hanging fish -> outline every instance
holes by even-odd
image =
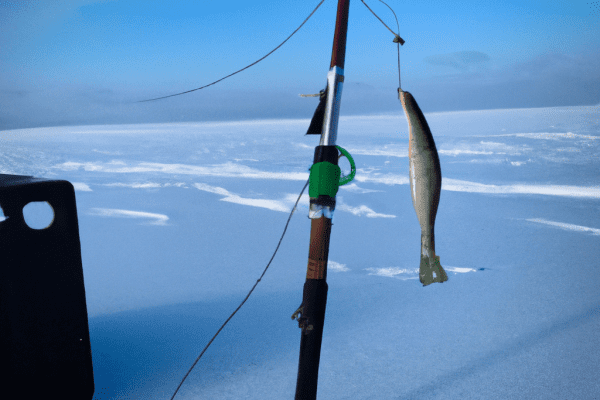
[[[399,97],[407,118],[409,129],[409,163],[411,195],[413,203],[421,228],[421,237],[420,282],[425,286],[435,282],[443,282],[448,280],[447,274],[440,264],[439,258],[435,253],[435,246],[434,225],[440,197],[442,176],[439,158],[433,137],[426,120],[414,97],[408,92],[398,89]]]

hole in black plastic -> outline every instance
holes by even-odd
[[[29,227],[33,229],[40,230],[48,228],[52,223],[54,219],[54,210],[48,202],[29,202],[23,209],[23,216],[26,223]]]

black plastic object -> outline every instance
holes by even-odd
[[[316,134],[321,135],[322,133],[323,124],[325,115],[325,111],[327,102],[327,86],[325,89],[320,91],[320,100],[317,108],[315,111],[308,129],[306,135],[311,135]]]
[[[52,398],[80,400],[92,399],[94,392],[92,361],[77,215],[74,189],[70,182],[42,179],[26,176],[0,174],[0,205],[5,216],[4,220],[0,217],[0,372],[0,389],[7,398],[35,399]],[[23,209],[29,202],[47,202],[54,210],[54,221],[45,229],[32,229],[27,225],[23,216]]]
[[[300,347],[299,364],[295,400],[312,400],[316,399],[317,388],[318,384],[318,374],[326,308],[328,286],[325,279],[307,279],[303,288],[303,304],[302,316],[298,319],[299,325],[305,326],[302,330],[302,337]]]

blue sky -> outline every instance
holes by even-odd
[[[327,0],[295,36],[276,52],[257,65],[214,86],[187,95],[150,103],[134,103],[138,100],[171,94],[205,85],[258,60],[285,39],[320,1],[277,1],[273,0],[200,2],[194,1],[105,1],[75,0],[58,2],[40,1],[0,1],[0,129],[67,125],[253,119],[262,118],[311,118],[317,99],[299,98],[299,93],[315,93],[324,87],[329,62],[337,1]],[[413,93],[425,112],[479,109],[589,105],[600,104],[600,15],[598,2],[567,1],[423,1],[411,3],[389,0],[399,18],[401,35],[407,42],[401,49],[402,88]],[[357,0],[351,2],[342,115],[401,112],[397,96],[397,56],[392,34]],[[377,0],[366,2],[394,29],[393,14]]]

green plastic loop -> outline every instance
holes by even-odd
[[[349,175],[343,176],[340,178],[339,182],[339,186],[341,186],[351,182],[354,178],[356,173],[356,168],[355,163],[352,157],[347,150],[337,145],[336,146],[336,147],[342,154],[344,156],[348,159],[349,162],[351,167],[351,171]]]

